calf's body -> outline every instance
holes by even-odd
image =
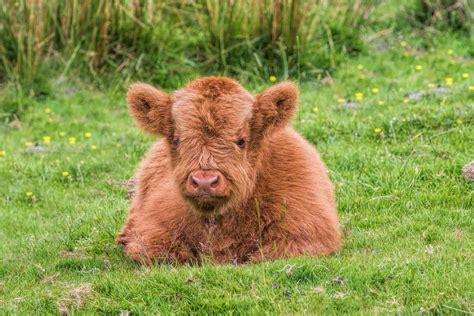
[[[136,174],[138,181],[135,195],[132,200],[127,222],[117,238],[117,243],[122,244],[127,255],[138,262],[149,263],[156,261],[179,262],[200,262],[206,258],[217,263],[240,263],[274,259],[298,255],[326,255],[339,250],[341,243],[334,194],[323,164],[315,148],[294,131],[288,124],[296,104],[295,86],[287,83],[279,86],[292,91],[266,91],[259,95],[238,99],[247,92],[231,79],[216,77],[209,77],[196,80],[167,100],[170,114],[168,121],[171,126],[161,127],[164,138],[155,143],[142,162]],[[133,86],[129,94],[129,104],[132,113],[137,119],[136,108],[148,110],[160,104],[148,98],[161,96],[133,91],[139,88],[155,93],[150,86]],[[206,188],[201,191],[193,179],[197,171],[213,170],[220,176],[215,195]],[[227,108],[244,114],[233,118],[225,112],[215,114],[236,100],[246,100],[248,110],[238,102]],[[180,105],[178,98],[189,97],[189,93],[205,97],[186,100],[186,104]],[[175,105],[191,111],[183,114],[174,109]],[[220,128],[216,122],[223,117],[227,118]],[[178,115],[190,115],[183,122]],[[223,126],[229,129],[228,135],[222,131]],[[278,111],[290,111],[287,117]],[[157,120],[166,121],[166,117],[159,116]],[[209,122],[213,121],[207,128],[200,129]],[[231,140],[235,133],[236,138],[235,145]],[[230,88],[237,89],[228,96]],[[188,123],[196,117],[195,125]],[[217,130],[209,132],[211,126]]]

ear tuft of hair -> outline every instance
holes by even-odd
[[[254,107],[253,120],[252,125],[254,130],[258,133],[263,133],[270,129],[280,128],[289,124],[294,113],[297,107],[298,91],[296,84],[290,81],[285,81],[269,88],[257,95]]]
[[[129,110],[140,128],[146,132],[153,134],[160,134],[167,137],[171,132],[172,127],[171,110],[172,99],[168,94],[153,87],[147,84],[141,83],[135,83],[130,86],[127,96]]]

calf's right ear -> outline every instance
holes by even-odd
[[[135,83],[129,88],[127,97],[129,110],[137,123],[144,131],[153,134],[159,134],[163,136],[167,136],[171,134],[172,128],[171,108],[172,102],[172,98],[166,93],[158,90],[148,84],[140,83]]]

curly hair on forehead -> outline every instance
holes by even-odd
[[[317,150],[291,128],[290,121],[297,107],[298,89],[293,82],[282,82],[254,96],[234,80],[223,77],[204,77],[192,81],[171,95],[145,84],[132,84],[128,94],[129,110],[140,128],[149,133],[162,136],[149,151],[135,175],[138,179],[127,222],[117,238],[127,255],[134,260],[147,264],[159,261],[182,262],[200,262],[207,257],[217,263],[262,261],[297,255],[326,255],[336,251],[342,246],[333,189]]]
[[[204,97],[209,99],[214,100],[220,97],[230,94],[237,94],[245,91],[239,83],[229,78],[221,77],[202,77],[204,78],[199,78],[188,83],[184,88],[184,90],[197,92]]]

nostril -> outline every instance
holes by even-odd
[[[199,179],[197,177],[193,176],[191,176],[191,179],[190,183],[192,188],[197,189],[199,186]]]
[[[217,176],[212,177],[209,181],[210,183],[210,187],[212,188],[216,188],[219,184],[219,177]]]

